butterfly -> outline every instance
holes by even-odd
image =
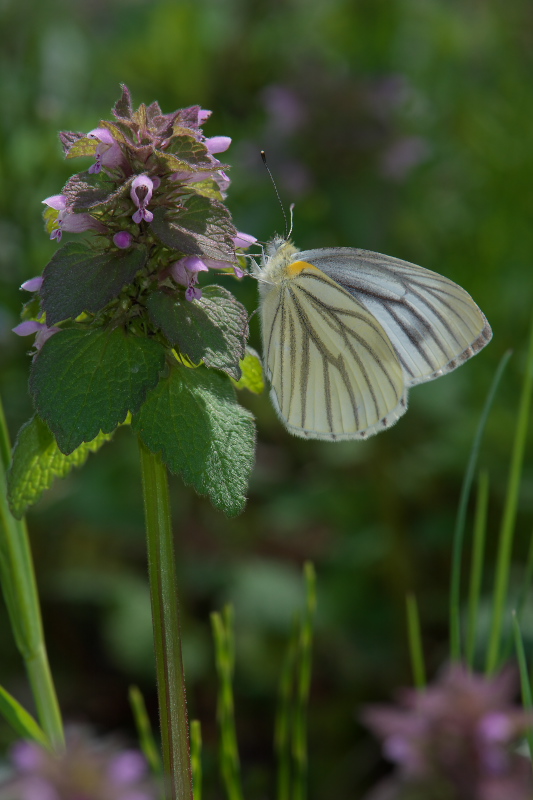
[[[407,411],[407,394],[410,387],[439,377],[459,366],[482,349],[493,337],[487,318],[464,289],[441,275],[397,258],[366,250],[350,248],[324,248],[300,251],[288,240],[276,236],[267,247],[261,263],[253,266],[259,285],[264,369],[271,385],[271,399],[280,418],[290,433],[301,437],[333,441],[364,439],[393,425]]]

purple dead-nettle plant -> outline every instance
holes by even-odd
[[[384,756],[396,765],[395,774],[367,796],[367,800],[473,800],[530,800],[533,795],[533,778],[530,760],[517,752],[517,746],[533,723],[533,713],[525,711],[514,702],[517,686],[513,670],[506,670],[493,679],[474,674],[460,664],[452,664],[446,668],[438,679],[424,690],[403,691],[398,706],[375,706],[367,708],[363,716],[365,723],[382,740]]]
[[[228,513],[238,513],[243,507],[248,474],[253,462],[254,432],[252,417],[236,403],[234,387],[256,388],[259,367],[253,354],[247,352],[248,319],[246,309],[230,294],[231,279],[244,275],[243,251],[256,241],[253,236],[236,231],[224,201],[230,181],[219,155],[227,150],[232,140],[225,136],[205,137],[202,127],[212,113],[196,105],[164,115],[157,103],[133,109],[129,91],[125,86],[110,121],[102,121],[89,133],[62,132],[60,137],[67,160],[82,157],[93,160],[86,170],[72,176],[60,193],[45,199],[44,221],[50,238],[61,245],[40,276],[26,281],[21,288],[34,294],[23,308],[22,321],[13,331],[22,336],[36,334],[29,383],[37,414],[21,431],[15,450],[10,486],[11,509],[19,517],[57,475],[62,475],[103,443],[121,423],[130,423],[147,449],[162,456],[165,465]],[[38,482],[30,473],[46,446],[54,464]],[[223,286],[205,285],[213,275],[222,276]],[[74,240],[62,242],[66,234],[84,234]]]
[[[160,797],[159,787],[150,775],[145,758],[138,750],[120,749],[114,741],[92,739],[85,730],[73,728],[67,731],[66,748],[61,755],[53,755],[37,743],[29,741],[19,741],[11,748],[10,759],[13,774],[0,785],[0,800],[152,800]]]

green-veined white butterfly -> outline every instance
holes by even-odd
[[[445,277],[400,259],[365,250],[349,248],[326,248],[301,251],[279,236],[268,245],[261,266],[254,265],[259,284],[264,367],[271,386],[271,398],[278,414],[289,431],[297,436],[334,441],[366,438],[394,424],[407,410],[407,392],[410,387],[436,378],[454,369],[483,348],[491,340],[492,332],[487,319],[466,291]]]

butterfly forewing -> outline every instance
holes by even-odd
[[[369,251],[347,248],[337,248],[298,252],[299,259],[313,263],[354,296],[382,326],[392,343],[402,366],[406,385],[410,386],[433,379],[455,368],[481,349],[491,339],[492,333],[486,318],[467,292],[459,286],[443,276],[405,261]]]
[[[264,298],[262,309],[264,357],[275,407],[290,431],[296,435],[329,440],[363,438],[394,423],[406,411],[406,405],[402,367],[387,335],[380,324],[358,299],[338,285],[320,270],[310,266],[300,270],[270,290]]]

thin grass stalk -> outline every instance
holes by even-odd
[[[201,726],[198,720],[191,721],[191,759],[193,782],[193,786],[194,800],[202,800],[202,766],[201,753],[202,749]]]
[[[291,800],[305,800],[307,789],[308,756],[307,749],[307,710],[311,678],[313,625],[313,620],[316,607],[316,577],[314,567],[309,561],[304,566],[304,572],[306,583],[306,606],[301,625],[299,645],[298,673],[296,677],[296,693],[294,714],[293,743],[292,747],[294,763],[293,776],[293,789],[291,795]]]
[[[450,655],[452,660],[461,660],[460,607],[461,577],[461,569],[463,550],[464,534],[467,508],[477,464],[481,443],[488,417],[498,386],[511,355],[511,351],[507,351],[500,361],[489,390],[476,432],[462,485],[454,533],[450,595]]]
[[[160,754],[154,738],[152,728],[142,693],[137,686],[131,686],[129,690],[129,698],[136,727],[139,743],[152,772],[157,776],[162,777],[162,766]]]
[[[489,476],[487,471],[483,470],[479,475],[478,490],[474,523],[474,530],[470,576],[468,604],[468,613],[466,647],[466,659],[468,666],[472,669],[475,652],[479,605],[482,581],[483,567],[486,533],[489,492]]]
[[[516,613],[513,609],[512,616],[512,620],[516,654],[519,667],[521,682],[522,700],[524,708],[530,712],[533,708],[533,703],[531,686],[522,637]],[[533,732],[530,728],[526,736],[528,743],[530,759],[533,760]]]
[[[517,621],[520,626],[525,605],[533,580],[533,535],[529,544],[523,580],[517,598],[515,610]],[[514,632],[512,629],[506,637],[504,646],[502,650],[501,662],[504,662],[508,660],[514,646]]]
[[[427,683],[420,624],[418,605],[414,593],[408,593],[406,597],[406,605],[409,648],[410,653],[414,684],[418,690],[424,689]]]
[[[6,472],[9,464],[11,448],[3,409],[0,401],[0,581],[17,647],[24,661],[36,706],[39,721],[52,749],[61,752],[65,743],[62,719],[46,650],[38,593],[29,539],[25,521],[15,519],[10,512],[7,501],[7,489]]]
[[[297,616],[294,621],[280,677],[278,706],[275,725],[274,746],[277,758],[277,800],[291,800],[292,756],[291,738],[292,720],[292,706],[295,676],[300,634],[300,622]]]
[[[183,670],[174,548],[171,524],[167,470],[160,457],[155,455],[139,440],[146,528],[155,656],[165,785],[165,796],[177,800],[193,800],[188,724],[184,675]]]
[[[486,674],[491,675],[499,667],[500,659],[503,619],[507,596],[512,547],[517,509],[520,484],[529,418],[531,411],[531,402],[533,387],[533,324],[532,322],[525,374],[520,401],[507,490],[501,527],[497,560],[491,629],[486,662]]]
[[[231,606],[226,606],[222,615],[216,611],[211,616],[212,626],[215,644],[215,652],[216,666],[219,679],[218,702],[218,717],[221,740],[220,753],[222,778],[224,783],[228,800],[242,800],[243,796],[240,773],[240,761],[235,726],[233,687],[234,659],[233,624],[233,614]]]

